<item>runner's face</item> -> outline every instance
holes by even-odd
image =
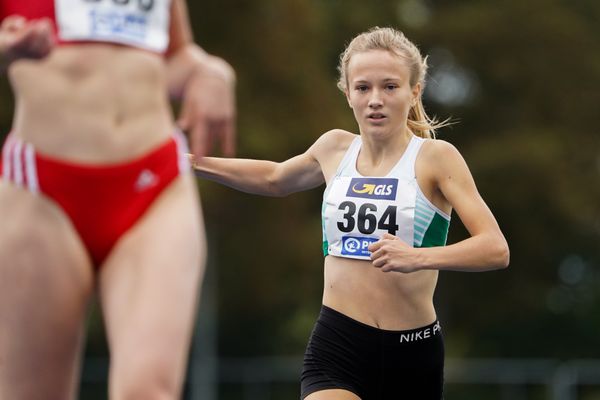
[[[418,84],[412,89],[410,85],[410,69],[402,58],[386,50],[371,50],[353,55],[347,67],[348,84],[347,99],[358,123],[362,134],[384,132],[393,133],[406,131],[408,114],[418,92]]]

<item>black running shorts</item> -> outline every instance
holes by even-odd
[[[421,328],[402,331],[381,330],[355,320],[326,306],[322,306],[321,312],[312,332],[305,354],[301,382],[301,400],[313,392],[328,389],[344,389],[354,393],[364,400],[439,400],[443,398],[444,345],[440,325],[438,321]]]

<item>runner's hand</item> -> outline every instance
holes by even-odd
[[[0,54],[3,64],[8,64],[15,60],[23,58],[38,59],[46,57],[55,45],[55,41],[51,23],[48,18],[44,18],[36,20],[28,21],[23,17],[14,15],[8,17],[3,20],[0,26]]]
[[[228,157],[235,156],[235,119],[236,115],[235,98],[235,74],[232,67],[223,59],[210,55],[194,72],[187,83],[184,91],[181,112],[178,122],[179,127],[188,133],[192,154],[197,158],[211,154],[216,143],[220,143],[222,154]]]
[[[407,273],[419,270],[418,263],[414,248],[408,245],[396,236],[387,233],[382,236],[380,240],[370,245],[368,249],[371,253],[371,258],[373,266],[379,268],[384,272],[388,272],[393,271]]]

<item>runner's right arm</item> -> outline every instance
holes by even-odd
[[[266,196],[281,197],[297,192],[308,190],[325,183],[325,175],[324,171],[332,167],[324,168],[324,166],[334,160],[341,159],[354,135],[341,130],[331,130],[320,136],[306,152],[282,162],[250,159],[204,157],[196,159],[190,155],[193,167],[197,176],[211,180],[244,192]]]
[[[307,152],[280,163],[266,160],[227,158],[203,157],[193,163],[196,175],[225,185],[247,193],[276,197],[282,197],[295,192],[306,190],[316,187],[324,182],[319,163],[308,151]]]

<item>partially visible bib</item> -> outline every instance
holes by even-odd
[[[323,232],[323,250],[325,255],[370,260],[369,245],[379,240],[386,232],[398,237],[406,243],[415,247],[443,246],[446,242],[450,217],[432,204],[421,192],[416,179],[414,165],[420,148],[425,139],[413,136],[401,158],[385,177],[364,177],[355,168],[362,142],[358,135],[349,147],[334,176],[324,192],[322,212]]]
[[[54,22],[58,41],[63,43],[85,41],[115,43],[144,49],[159,53],[164,53],[168,47],[169,39],[170,10],[171,0],[2,0],[0,14],[4,17],[15,14],[20,15],[28,19],[49,18]]]
[[[170,0],[55,0],[56,14],[56,22],[59,38],[64,41],[97,41],[118,43],[142,48],[161,53],[165,51],[168,45]]]

